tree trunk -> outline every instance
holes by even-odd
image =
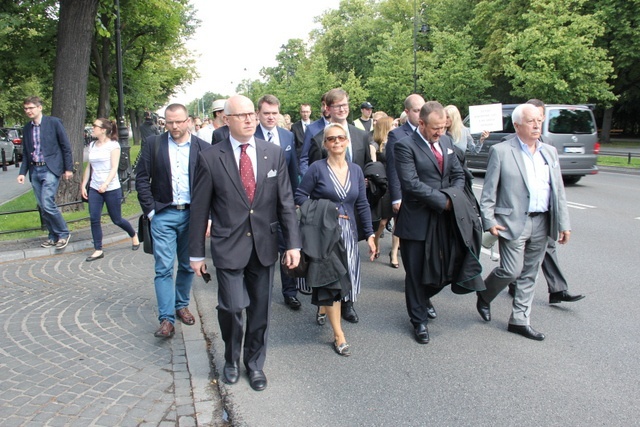
[[[603,144],[610,144],[610,133],[612,125],[613,106],[606,108],[603,115],[603,119],[600,138],[600,142]]]
[[[83,132],[86,114],[86,97],[90,55],[98,4],[98,0],[60,0],[60,18],[58,23],[56,56],[52,100],[52,115],[60,118],[63,122],[71,143],[74,162],[76,170],[71,181],[62,180],[57,195],[57,204],[71,203],[80,199],[80,183],[82,179],[83,167],[83,153],[84,143]],[[83,203],[66,206],[62,210],[74,210],[83,209]]]

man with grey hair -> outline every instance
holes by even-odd
[[[499,239],[500,265],[492,271],[485,280],[486,291],[478,292],[477,309],[484,321],[491,321],[490,303],[508,284],[515,280],[516,285],[508,331],[532,339],[542,341],[546,336],[530,327],[530,316],[537,273],[543,258],[548,238],[557,239],[560,244],[568,243],[570,235],[569,216],[557,152],[554,147],[540,141],[543,118],[537,107],[529,104],[521,104],[513,111],[512,118],[516,131],[515,137],[491,147],[480,203],[483,227]]]

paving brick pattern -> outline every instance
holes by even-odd
[[[184,426],[197,425],[181,325],[176,325],[176,336],[170,340],[159,340],[152,335],[158,325],[153,280],[153,258],[141,251],[131,252],[129,242],[105,248],[105,259],[87,263],[84,259],[88,253],[74,253],[0,264],[0,419],[3,426]]]

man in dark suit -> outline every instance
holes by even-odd
[[[211,251],[218,284],[218,318],[225,349],[224,381],[233,385],[239,378],[239,363],[243,338],[243,312],[246,308],[247,322],[244,337],[243,361],[248,374],[251,387],[257,391],[264,390],[268,383],[263,370],[266,354],[274,265],[278,258],[278,224],[281,228],[287,249],[283,261],[287,267],[294,268],[299,264],[301,243],[291,185],[287,171],[284,151],[273,144],[255,138],[256,115],[252,101],[240,94],[228,99],[225,108],[230,133],[230,137],[202,153],[199,159],[194,186],[190,236],[191,265],[198,275],[204,273],[205,233],[210,212],[212,217],[211,234]]]
[[[258,100],[258,110],[257,115],[259,122],[254,135],[257,139],[265,140],[279,146],[283,150],[285,157],[293,194],[295,194],[298,182],[298,177],[297,158],[295,154],[295,144],[293,134],[289,131],[283,128],[277,126],[277,117],[279,113],[280,101],[273,95],[265,95]],[[301,306],[300,302],[297,298],[296,280],[286,274],[284,265],[280,264],[280,272],[282,287],[282,294],[286,305],[295,310],[299,310]],[[284,254],[286,250],[284,239],[280,228],[278,234],[280,255]]]
[[[394,143],[394,157],[402,194],[402,204],[400,208],[394,233],[400,238],[401,254],[406,274],[405,279],[405,289],[406,305],[410,320],[414,328],[415,338],[418,343],[426,344],[430,341],[427,327],[429,299],[442,289],[443,284],[438,276],[442,274],[436,254],[442,251],[442,242],[439,238],[442,229],[447,226],[446,217],[451,210],[452,202],[442,190],[452,187],[464,190],[465,176],[449,138],[443,137],[445,131],[446,115],[441,104],[431,100],[421,107],[417,131]]]
[[[23,184],[28,169],[31,183],[46,226],[48,230],[48,239],[40,245],[45,248],[53,247],[58,250],[64,249],[68,245],[70,234],[66,223],[56,204],[55,198],[59,185],[60,176],[67,180],[71,179],[73,175],[73,166],[71,146],[67,135],[61,121],[55,117],[42,115],[42,102],[39,97],[33,96],[24,100],[24,113],[32,120],[23,127],[23,154],[24,160],[21,165],[19,174],[17,179],[18,183]]]
[[[480,204],[484,229],[499,238],[500,266],[494,269],[485,280],[486,290],[478,293],[477,310],[485,321],[491,321],[490,304],[500,291],[515,279],[516,285],[508,331],[536,340],[543,340],[546,336],[530,327],[530,316],[537,274],[545,252],[548,238],[557,239],[560,244],[568,243],[570,235],[569,216],[557,152],[554,147],[539,140],[541,132],[543,117],[537,107],[529,104],[521,104],[513,110],[512,118],[516,131],[516,137],[495,145],[490,150]]]
[[[573,295],[568,292],[568,283],[561,270],[559,264],[555,239],[548,238],[544,257],[542,263],[542,270],[548,285],[549,299],[549,304],[555,304],[563,302],[574,302],[583,299],[585,296],[581,294]],[[538,99],[531,99],[526,102],[537,107],[543,117],[543,123],[545,119],[545,107],[544,102]],[[515,295],[515,282],[509,284],[509,293],[513,298]],[[546,136],[540,135],[540,141],[544,143],[550,143]],[[515,137],[515,134],[503,138],[503,141]]]
[[[348,130],[350,142],[347,148],[346,156],[347,160],[358,165],[364,171],[365,165],[372,162],[369,134],[346,121],[349,115],[349,100],[347,92],[340,88],[335,88],[326,93],[325,98],[326,109],[330,112],[330,123],[338,123]],[[313,137],[310,145],[308,159],[309,165],[316,161],[327,157],[327,153],[324,149],[324,127]],[[352,290],[348,296],[344,298],[341,308],[341,314],[343,319],[352,323],[357,323],[359,318],[354,308],[354,303],[357,297],[357,293]]]
[[[227,124],[226,124],[214,130],[214,131],[212,135],[212,141],[211,145],[216,144],[224,140],[229,137],[229,128]]]
[[[311,147],[313,137],[319,132],[323,130],[330,122],[330,110],[326,108],[325,100],[327,93],[324,93],[321,99],[321,112],[322,116],[308,126],[305,132],[303,145],[300,156],[299,167],[300,175],[304,176],[309,166],[309,151]]]
[[[304,143],[304,137],[307,127],[311,124],[310,120],[311,112],[311,106],[308,104],[300,104],[300,115],[302,119],[292,124],[291,129],[294,135],[295,139],[296,152],[298,163],[299,163],[302,150],[302,147]]]
[[[154,245],[155,275],[154,283],[158,306],[159,329],[155,332],[155,336],[161,338],[169,338],[173,336],[176,315],[185,325],[194,325],[195,319],[188,309],[193,275],[189,262],[189,222],[195,166],[199,152],[210,147],[208,143],[189,133],[191,124],[186,107],[180,104],[171,104],[166,108],[165,115],[167,132],[157,137],[149,137],[143,146],[141,158],[136,169],[136,187],[140,204],[144,213],[151,221],[151,230]],[[176,257],[179,263],[174,283],[173,270]]]

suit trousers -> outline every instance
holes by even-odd
[[[283,297],[297,297],[297,281],[293,278],[286,274],[285,269],[287,268],[280,262],[278,262],[280,271],[280,275],[282,287],[282,293]],[[278,224],[278,246],[280,258],[286,252],[287,248],[285,242],[284,237],[281,226]]]
[[[557,257],[556,241],[549,237],[545,254],[542,264],[542,270],[547,282],[549,293],[568,291],[568,284],[564,276],[559,267],[559,263]]]
[[[486,291],[479,292],[485,302],[490,303],[507,285],[515,280],[515,295],[512,306],[512,312],[509,323],[515,325],[529,325],[529,321],[534,294],[536,277],[546,250],[549,224],[548,214],[544,214],[533,217],[527,217],[524,229],[519,238],[514,240],[499,239],[500,266],[494,269],[485,280]]]
[[[246,310],[247,321],[244,336],[244,346],[243,361],[247,370],[263,370],[266,354],[274,270],[274,265],[264,266],[260,263],[254,247],[246,268],[240,269],[216,269],[216,275],[218,283],[218,317],[222,338],[225,344],[225,361],[231,363],[239,361],[243,339],[243,310]]]
[[[428,285],[422,283],[422,276],[425,257],[425,241],[421,241],[400,239],[400,245],[402,249],[400,252],[405,270],[405,298],[407,311],[411,322],[414,326],[421,324],[426,324],[428,320],[427,311],[427,300],[442,290],[442,288]]]

